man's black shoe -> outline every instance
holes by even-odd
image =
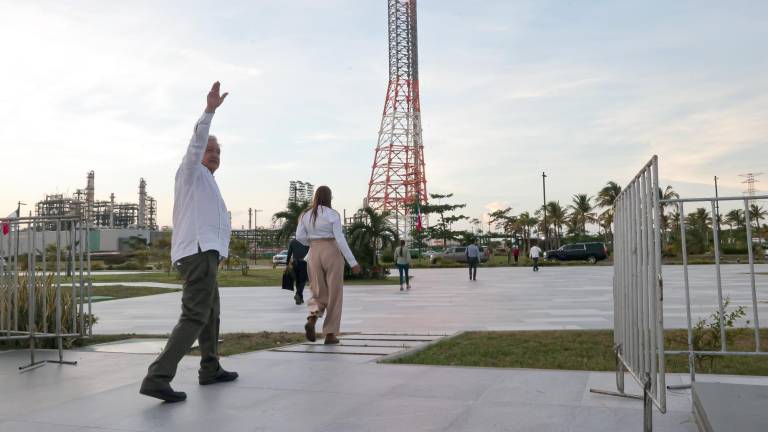
[[[220,373],[214,377],[206,378],[199,378],[199,385],[209,385],[218,383],[229,382],[236,380],[239,376],[237,372],[226,371],[222,369]]]
[[[170,386],[168,388],[160,389],[151,388],[147,386],[143,383],[140,390],[140,394],[147,396],[156,398],[164,401],[170,403],[180,402],[186,400],[186,393],[174,391]]]

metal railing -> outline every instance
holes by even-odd
[[[688,355],[688,362],[690,378],[690,383],[676,386],[670,386],[669,389],[677,389],[690,388],[696,379],[696,364],[695,360],[697,355],[716,356],[768,356],[768,352],[761,351],[761,344],[758,296],[755,275],[755,261],[752,226],[750,211],[750,201],[768,199],[768,195],[758,196],[700,198],[674,199],[662,200],[661,203],[672,204],[677,206],[680,217],[680,227],[681,251],[683,258],[683,282],[685,298],[687,333],[687,350],[667,351],[673,355]],[[755,346],[754,351],[732,351],[728,349],[725,319],[725,304],[721,271],[721,244],[718,217],[719,201],[743,201],[746,242],[748,255],[752,318]],[[716,283],[719,323],[720,351],[695,349],[693,342],[694,338],[693,321],[691,306],[692,301],[688,268],[687,233],[684,207],[684,203],[710,203],[713,217],[712,230],[714,248],[715,266],[714,279]]]
[[[652,410],[654,405],[664,414],[666,409],[665,365],[663,311],[663,280],[662,276],[658,169],[658,158],[654,155],[616,199],[614,207],[614,272],[613,285],[614,307],[614,347],[616,362],[616,382],[618,392],[590,389],[591,392],[644,400],[644,431],[652,431]],[[643,389],[643,396],[627,394],[624,390],[624,373],[625,369]]]
[[[47,363],[77,364],[63,359],[63,339],[92,336],[92,287],[90,270],[89,233],[87,222],[78,216],[59,216],[47,217],[32,216],[3,219],[0,223],[7,225],[7,234],[0,235],[0,341],[29,341],[30,363],[18,368],[23,372],[39,367]],[[36,342],[43,339],[54,340],[58,351],[58,360],[36,360]]]

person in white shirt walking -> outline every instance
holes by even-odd
[[[476,238],[465,250],[465,255],[466,255],[469,268],[469,280],[476,280],[477,270],[478,265],[480,258],[480,250],[477,244]]]
[[[405,280],[407,290],[411,289],[408,272],[411,262],[410,251],[405,247],[406,243],[405,240],[400,240],[400,244],[398,248],[395,249],[394,254],[396,261],[396,265],[399,271],[400,283],[400,291],[403,291],[403,284]]]
[[[174,328],[163,351],[150,366],[139,393],[169,402],[178,402],[186,399],[186,393],[172,390],[170,384],[176,373],[178,364],[197,338],[199,342],[201,356],[199,374],[199,384],[204,385],[232,381],[239,377],[237,373],[224,370],[219,363],[218,348],[219,326],[219,297],[217,275],[219,261],[227,256],[231,231],[227,209],[213,174],[220,165],[220,146],[215,136],[209,134],[210,124],[216,110],[229,93],[220,94],[220,82],[215,82],[207,96],[207,105],[204,113],[195,126],[192,138],[175,178],[171,259],[181,274],[184,281],[182,293],[182,311],[178,323]]]
[[[319,186],[315,193],[311,208],[306,211],[300,216],[295,238],[304,245],[311,247],[308,258],[310,285],[312,297],[308,302],[309,314],[305,327],[305,335],[308,340],[314,342],[316,338],[315,326],[318,318],[327,314],[323,323],[324,344],[336,344],[340,342],[336,336],[340,330],[342,307],[344,262],[345,258],[354,273],[360,273],[360,268],[347,243],[342,230],[340,214],[331,208],[332,193],[328,186]]]
[[[538,271],[539,271],[538,263],[539,259],[542,254],[542,251],[535,243],[531,248],[529,252],[529,256],[530,256],[533,262],[533,271],[537,272]]]

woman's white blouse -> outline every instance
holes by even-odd
[[[309,246],[310,240],[334,238],[338,245],[339,249],[349,265],[353,267],[358,264],[349,247],[342,230],[341,219],[339,213],[331,208],[323,206],[318,206],[317,218],[313,223],[311,219],[312,212],[310,208],[300,217],[296,233],[296,239],[303,244]]]

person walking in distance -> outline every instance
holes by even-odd
[[[539,271],[538,263],[539,259],[542,254],[542,250],[538,247],[539,246],[535,244],[530,248],[529,255],[533,262],[533,271],[537,272],[538,271]]]
[[[480,250],[477,245],[477,241],[475,238],[470,245],[466,248],[465,252],[467,259],[469,271],[469,280],[476,280],[477,269],[480,257]]]
[[[302,244],[297,239],[292,239],[289,244],[286,261],[286,266],[292,270],[295,287],[295,291],[294,300],[297,306],[304,303],[303,294],[305,285],[308,280],[307,262],[304,260],[310,248]]]
[[[316,190],[311,207],[300,216],[295,238],[304,245],[311,248],[308,264],[312,298],[308,301],[309,314],[305,327],[305,337],[313,343],[316,339],[315,325],[318,319],[327,313],[323,324],[324,344],[337,344],[340,340],[335,336],[339,333],[342,310],[344,262],[345,258],[354,273],[360,273],[360,268],[349,247],[342,231],[340,214],[331,207],[332,193],[328,186],[321,186]]]
[[[400,240],[400,245],[395,249],[394,254],[396,261],[396,265],[398,269],[399,273],[400,281],[400,291],[403,291],[403,283],[405,277],[406,289],[409,290],[411,289],[409,278],[409,268],[411,261],[410,252],[406,249],[405,244],[405,240]]]
[[[513,247],[512,251],[515,264],[516,264],[517,266],[520,253],[520,250],[518,245],[516,243]]]
[[[224,370],[219,363],[218,347],[219,331],[219,297],[217,275],[219,261],[227,256],[231,230],[227,209],[213,174],[220,165],[220,146],[215,136],[209,134],[210,125],[216,109],[222,104],[228,93],[220,94],[220,82],[215,82],[208,94],[205,112],[195,125],[194,132],[186,153],[176,173],[175,181],[171,259],[184,280],[182,295],[182,311],[178,323],[174,328],[163,351],[149,367],[140,389],[141,394],[170,402],[178,402],[186,399],[186,393],[172,390],[170,383],[176,374],[178,363],[189,350],[196,338],[199,342],[201,354],[198,376],[199,384],[204,385],[232,381],[239,377],[237,373]]]

